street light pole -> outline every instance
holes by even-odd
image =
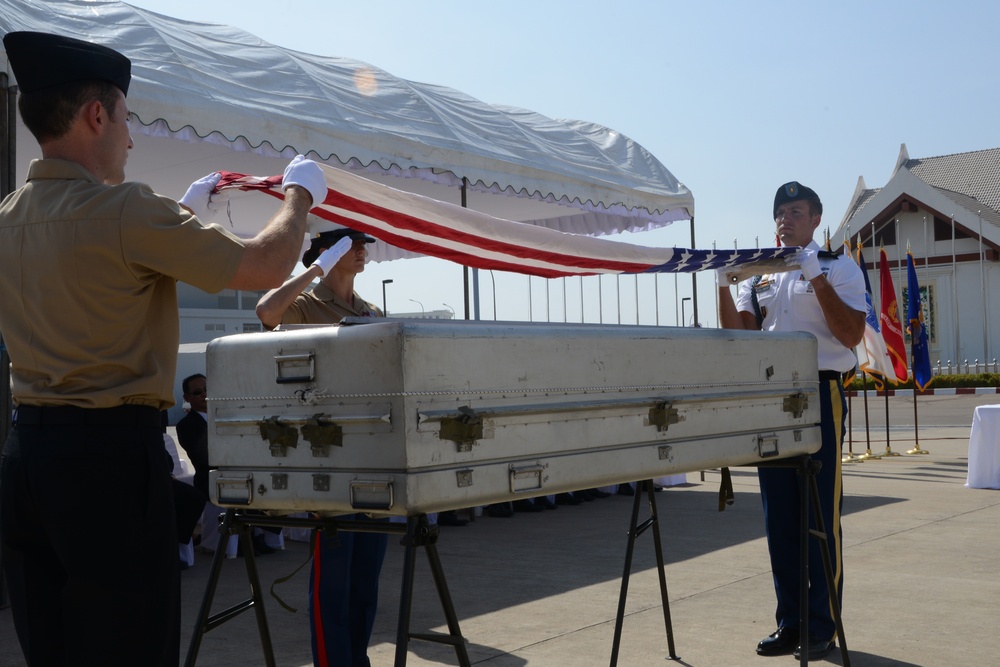
[[[393,279],[384,279],[382,282],[383,309],[383,315],[388,316],[387,306],[386,301],[386,285],[392,283],[393,283]]]
[[[424,306],[423,306],[422,302],[419,301],[411,298],[412,299],[408,299],[413,302],[418,304],[420,306],[421,310],[422,317],[424,316],[425,312]]]
[[[454,319],[456,314],[456,312],[453,307],[445,303],[441,303],[444,307],[448,308],[452,315],[452,319]]]
[[[681,326],[686,327],[685,302],[693,300],[691,297],[685,297],[681,299],[681,313],[682,319]]]

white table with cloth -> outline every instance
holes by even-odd
[[[971,429],[969,445],[967,487],[972,488],[981,488],[1000,489],[1000,404],[976,406]]]

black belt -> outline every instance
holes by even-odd
[[[819,379],[822,381],[836,380],[838,379],[843,381],[845,374],[840,372],[829,370],[819,370]]]
[[[150,426],[159,427],[161,423],[160,412],[154,407],[138,405],[122,405],[111,408],[85,408],[77,406],[43,406],[21,405],[16,408],[15,423],[22,425],[105,425],[132,426]]]

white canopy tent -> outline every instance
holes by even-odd
[[[528,110],[488,105],[453,89],[403,80],[362,62],[307,54],[271,45],[240,29],[178,20],[115,1],[0,0],[0,32],[27,30],[56,32],[109,45],[131,58],[133,78],[129,93],[136,147],[129,160],[127,178],[146,182],[164,194],[179,196],[192,180],[217,169],[262,175],[280,173],[288,159],[300,152],[326,163],[354,170],[402,189],[458,204],[461,200],[460,187],[465,181],[468,206],[498,217],[537,224],[569,232],[597,235],[654,229],[694,215],[693,196],[651,153],[618,132],[592,123],[550,119]],[[17,183],[23,178],[28,160],[38,154],[30,134],[18,127]],[[372,252],[373,262],[405,256],[381,242]],[[255,215],[233,215],[242,224],[264,221],[258,210]],[[256,229],[241,227],[237,231],[251,233]],[[0,62],[10,74],[5,55]]]

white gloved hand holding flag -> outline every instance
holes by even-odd
[[[215,172],[193,182],[178,202],[201,220],[209,220],[220,209],[227,205],[229,197],[229,192],[213,193],[221,178],[220,172]]]
[[[820,267],[817,251],[809,248],[801,248],[793,254],[788,256],[785,260],[787,265],[791,267],[798,264],[805,279],[810,281],[819,276],[823,273]]]
[[[716,270],[717,285],[720,287],[730,287],[736,285],[739,281],[738,275],[733,267],[723,267]]]
[[[282,192],[292,185],[296,185],[305,188],[312,197],[312,206],[318,206],[324,203],[328,192],[325,174],[317,163],[298,154],[284,170],[281,188]]]

